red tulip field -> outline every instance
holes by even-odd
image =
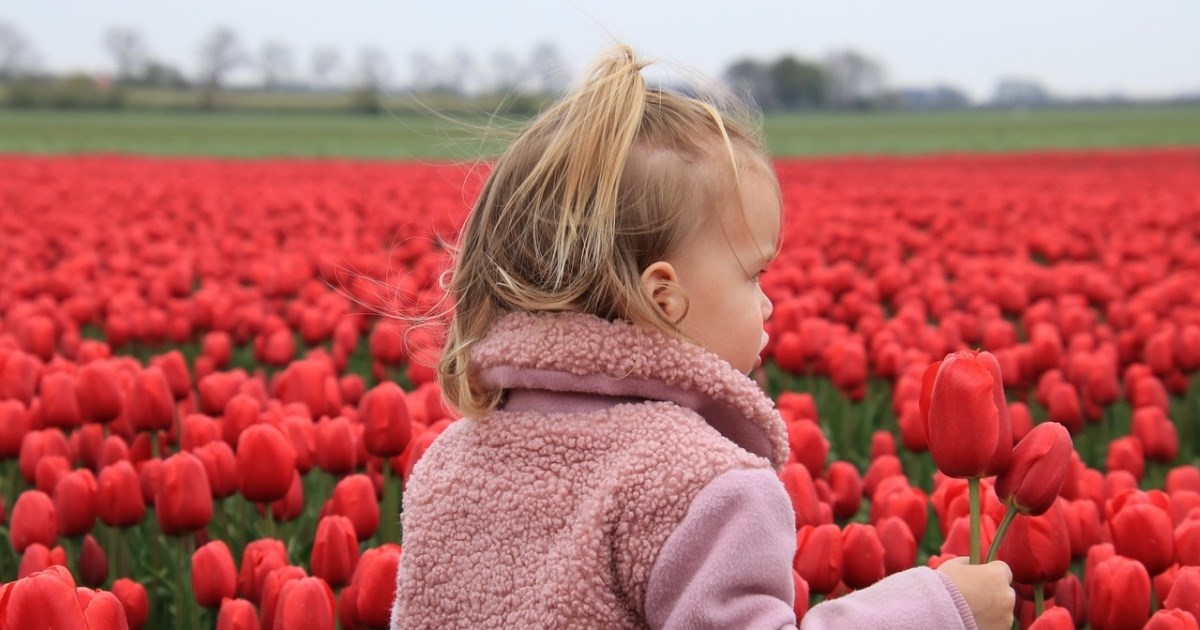
[[[439,347],[438,326],[412,323],[444,307],[440,288],[452,244],[486,174],[486,165],[320,160],[249,161],[100,155],[47,157],[0,155],[0,628],[386,629],[403,547],[401,489],[414,464],[457,414],[443,406],[431,366]],[[780,476],[796,510],[796,613],[914,566],[936,566],[953,556],[998,557],[1012,567],[1021,628],[1200,628],[1200,149],[1162,149],[888,158],[782,159],[776,162],[785,208],[782,250],[761,281],[774,306],[760,381],[776,401],[787,426],[792,459]]]

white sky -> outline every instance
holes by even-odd
[[[1200,91],[1200,2],[1189,0],[825,0],[742,0],[669,2],[649,0],[291,0],[206,0],[183,3],[165,0],[3,0],[0,19],[16,26],[34,45],[45,67],[52,70],[110,71],[113,67],[100,42],[107,26],[138,28],[154,55],[195,76],[200,41],[219,24],[232,27],[252,54],[272,39],[288,44],[295,53],[297,70],[307,76],[311,51],[324,44],[340,50],[345,71],[363,47],[376,46],[390,57],[393,84],[407,82],[413,52],[424,51],[437,60],[448,60],[456,50],[470,51],[484,68],[494,51],[505,48],[524,61],[537,42],[554,41],[565,56],[573,79],[612,41],[609,34],[634,46],[642,54],[717,77],[732,60],[747,55],[766,61],[788,52],[815,60],[833,49],[852,47],[884,63],[889,86],[930,86],[941,81],[958,87],[977,100],[989,97],[998,78],[1017,77],[1039,80],[1055,94],[1065,96],[1098,95],[1120,92],[1130,96],[1163,96]],[[253,78],[248,69],[240,77]]]

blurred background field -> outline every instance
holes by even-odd
[[[261,99],[257,105],[248,104],[235,111],[212,112],[160,109],[126,110],[49,110],[0,109],[0,152],[38,154],[108,152],[159,155],[198,155],[249,158],[274,156],[391,159],[470,159],[494,155],[501,145],[503,130],[521,124],[523,116],[493,118],[471,110],[448,108],[444,119],[399,101],[378,115],[313,110],[321,101],[302,108]],[[1129,105],[1121,106],[1002,110],[980,109],[949,112],[865,112],[767,113],[764,117],[765,134],[773,154],[780,156],[983,152],[1200,145],[1200,105]]]

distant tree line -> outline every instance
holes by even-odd
[[[565,90],[569,73],[559,48],[551,42],[538,43],[524,56],[500,48],[483,60],[464,48],[441,58],[422,51],[412,53],[406,64],[397,67],[382,48],[367,46],[351,56],[328,44],[315,47],[305,58],[287,44],[273,39],[252,50],[231,28],[219,26],[208,32],[196,48],[195,71],[190,73],[156,56],[138,29],[121,26],[109,27],[99,41],[113,72],[102,76],[79,72],[57,77],[42,70],[41,58],[32,43],[13,24],[0,20],[0,103],[18,107],[121,107],[133,104],[130,94],[138,90],[190,94],[192,108],[214,109],[226,106],[231,92],[255,92],[282,95],[300,103],[322,96],[338,96],[341,107],[370,113],[385,109],[385,99],[403,95],[434,99],[437,105],[482,103],[488,111],[521,115],[535,113],[548,98]],[[786,53],[770,61],[744,57],[730,64],[721,77],[730,88],[765,111],[918,109],[956,109],[974,105],[956,86],[890,87],[883,63],[861,52],[847,49],[830,52],[817,61]],[[1063,102],[1034,79],[1002,78],[985,106],[1034,107]],[[1197,101],[1196,93],[1178,100]],[[1107,102],[1129,102],[1116,97],[1108,97]],[[396,78],[397,68],[406,71],[401,79]]]

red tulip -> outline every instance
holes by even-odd
[[[144,587],[139,583],[126,578],[118,578],[113,583],[111,590],[114,596],[120,601],[126,616],[130,630],[140,630],[145,624],[148,618],[149,610],[148,596]]]
[[[321,578],[333,585],[340,586],[349,582],[359,558],[358,542],[352,521],[342,516],[333,515],[321,518],[318,524],[311,555],[310,564],[313,575]]]
[[[1168,463],[1174,460],[1178,453],[1179,446],[1175,423],[1158,407],[1144,407],[1133,410],[1131,433],[1140,441],[1147,459]]]
[[[285,630],[301,627],[311,630],[334,630],[337,624],[335,599],[332,591],[327,583],[319,577],[307,577],[286,583],[281,591],[273,630]]]
[[[1118,555],[1099,563],[1095,568],[1095,578],[1089,576],[1090,587],[1088,594],[1088,620],[1094,630],[1124,630],[1128,628],[1140,628],[1148,621],[1150,606],[1150,578],[1144,566],[1137,561]]]
[[[119,599],[110,592],[96,590],[93,593],[84,610],[84,614],[89,630],[128,630],[129,626],[123,606]]]
[[[343,475],[351,472],[355,469],[357,453],[355,433],[348,419],[340,416],[332,419],[324,418],[316,424],[315,433],[315,443],[320,444],[320,448],[314,450],[314,458],[317,466],[326,472],[335,475]]]
[[[794,568],[807,583],[813,592],[822,593],[830,593],[836,588],[842,577],[843,558],[842,539],[840,531],[836,525],[829,524],[817,526],[802,526],[797,533],[797,550],[793,564]]]
[[[60,427],[68,429],[79,425],[82,421],[79,404],[76,399],[75,379],[73,375],[65,372],[53,372],[42,377],[39,387],[42,404],[42,418],[45,425]]]
[[[1070,463],[1073,444],[1068,431],[1061,425],[1054,423],[1044,423],[1036,426],[1015,448],[1011,466],[997,477],[995,489],[1000,498],[1024,514],[1040,515],[1052,506],[1060,491]]]
[[[1104,536],[1104,526],[1101,520],[1099,511],[1093,501],[1084,499],[1067,502],[1064,506],[1063,514],[1071,549],[1072,557],[1077,558],[1085,556],[1089,548],[1101,542]]]
[[[1047,609],[1028,626],[1028,630],[1075,630],[1075,624],[1069,612],[1064,608],[1055,606]]]
[[[76,586],[72,577],[65,567],[55,566],[20,579],[12,584],[4,594],[6,606],[2,609],[7,629],[44,628],[58,630],[88,630],[88,626],[76,595]]]
[[[875,492],[882,481],[888,477],[904,475],[902,465],[898,457],[891,455],[881,455],[871,461],[863,480],[864,489],[867,496],[874,496]]]
[[[44,493],[36,490],[28,490],[21,493],[12,510],[9,535],[11,545],[17,553],[22,553],[30,544],[39,543],[49,547],[53,546],[57,537],[57,518],[54,504],[50,497]]]
[[[252,602],[242,599],[225,599],[220,605],[216,623],[216,630],[261,630],[257,613]]]
[[[209,483],[211,492],[214,499],[222,499],[232,495],[237,492],[239,479],[234,452],[227,443],[221,440],[215,440],[195,449],[191,452],[203,464]]]
[[[94,361],[81,367],[76,375],[75,386],[75,393],[82,420],[89,423],[106,423],[120,416],[124,403],[124,393],[116,372],[108,361]]]
[[[43,457],[37,464],[35,475],[35,485],[38,490],[52,496],[59,481],[71,472],[71,464],[65,457],[54,455]]]
[[[287,494],[282,498],[270,504],[271,516],[277,521],[290,521],[296,519],[303,513],[304,503],[304,496],[303,483],[298,472],[293,470],[291,483]]]
[[[280,429],[268,424],[256,424],[244,430],[238,440],[237,455],[237,475],[239,490],[246,499],[253,502],[267,503],[283,498],[288,492],[295,469],[296,454],[290,440]]]
[[[262,584],[260,605],[261,611],[260,619],[264,628],[273,628],[277,612],[279,596],[283,587],[287,582],[308,577],[301,567],[287,565],[272,570],[264,579]]]
[[[1083,428],[1083,417],[1079,399],[1075,387],[1069,382],[1061,381],[1051,385],[1047,394],[1048,419],[1064,426],[1073,434],[1080,432]]]
[[[894,437],[890,432],[878,430],[872,434],[871,446],[869,458],[872,462],[879,457],[886,455],[895,456],[896,452]]]
[[[223,414],[229,400],[235,396],[246,377],[245,373],[240,371],[230,372],[216,372],[200,378],[196,388],[199,394],[200,411],[210,416],[218,416]]]
[[[61,430],[53,428],[37,431],[30,431],[24,435],[19,451],[19,460],[18,467],[23,478],[31,484],[36,482],[36,468],[42,458],[55,455],[66,457],[68,461],[72,459],[67,440]]]
[[[380,520],[380,512],[374,487],[369,477],[362,474],[348,476],[339,481],[335,487],[331,498],[329,514],[345,516],[352,522],[358,541],[363,541],[374,535],[378,528]]]
[[[1181,465],[1174,468],[1167,474],[1165,491],[1170,495],[1174,495],[1177,491],[1188,490],[1200,493],[1200,468],[1192,465]]]
[[[144,516],[145,508],[139,476],[129,461],[121,460],[102,469],[97,482],[96,501],[96,509],[98,517],[109,527],[127,527],[139,523]]]
[[[182,535],[207,526],[213,515],[212,496],[204,466],[194,455],[185,452],[173,455],[164,461],[161,468],[161,476],[155,495],[156,514],[161,531],[167,535]]]
[[[839,460],[831,463],[826,472],[826,476],[834,496],[832,504],[833,515],[839,519],[847,519],[857,514],[863,495],[863,483],[856,467],[851,463]]]
[[[68,537],[79,536],[91,531],[96,517],[96,496],[98,492],[98,484],[91,471],[86,469],[78,469],[69,473],[60,479],[56,485],[54,496],[55,509],[58,519],[59,534]]]
[[[921,407],[931,454],[939,469],[949,476],[963,478],[995,474],[1006,469],[1012,456],[1012,437],[1008,408],[1003,391],[1003,383],[995,357],[988,352],[956,352],[927,367],[923,381]]]
[[[1200,630],[1200,625],[1194,615],[1182,609],[1172,609],[1174,610],[1163,609],[1154,614],[1143,628],[1143,630]]]
[[[191,559],[191,574],[193,594],[198,604],[206,608],[218,608],[223,598],[232,598],[236,595],[237,575],[233,558],[227,545],[222,541],[216,539],[195,550]]]
[[[0,361],[0,400],[14,400],[18,401],[27,408],[32,402],[43,363],[36,357],[19,350],[7,352],[7,357]]]
[[[182,400],[190,394],[191,380],[184,356],[179,350],[172,350],[161,355],[154,357],[151,361],[151,365],[160,368],[168,384],[172,395],[175,400]]]
[[[232,447],[236,448],[242,432],[257,423],[262,410],[262,405],[254,396],[244,393],[240,393],[231,397],[225,405],[223,413],[223,420],[220,424],[223,439]]]
[[[30,421],[24,405],[19,400],[0,400],[0,459],[11,459],[20,453],[23,440],[30,429]]]
[[[90,533],[84,536],[78,567],[81,581],[87,586],[99,587],[106,581],[108,574],[108,563],[107,556],[104,550]]]
[[[130,386],[126,399],[127,413],[134,429],[138,431],[148,431],[169,430],[174,422],[175,409],[173,396],[166,378],[161,369],[152,366],[138,373]]]
[[[1169,593],[1163,603],[1165,608],[1170,609],[1185,611],[1200,620],[1200,567],[1194,566],[1186,566],[1181,568]]]
[[[797,526],[822,524],[816,487],[806,467],[798,463],[788,462],[778,475],[791,501]]]
[[[1160,491],[1143,492],[1138,490],[1127,490],[1106,503],[1106,515],[1115,550],[1118,554],[1141,562],[1150,575],[1156,575],[1171,565],[1174,557],[1173,536],[1169,499]]]
[[[367,451],[376,456],[390,457],[402,453],[411,438],[412,431],[404,392],[394,383],[385,381],[364,394],[358,406],[359,418],[364,428],[363,437]]]
[[[1036,584],[1040,582],[1053,582],[1064,576],[1070,567],[1071,554],[1070,544],[1060,504],[1056,501],[1041,515],[1018,515],[1014,518],[1006,535],[1000,544],[999,559],[1007,563],[1013,572],[1013,581],[1025,584]]]
[[[829,447],[828,442],[817,423],[803,420],[787,423],[787,429],[791,460],[805,466],[813,479],[820,478],[824,469]]]
[[[1112,440],[1109,445],[1106,465],[1109,471],[1122,470],[1131,473],[1136,480],[1140,480],[1144,474],[1145,460],[1141,442],[1132,435]]]
[[[401,559],[401,548],[393,544],[385,544],[377,548],[369,549],[362,554],[352,580],[352,586],[355,590],[355,607],[359,623],[369,628],[385,628],[389,626],[391,608],[395,598],[397,570]]]
[[[848,586],[855,589],[864,588],[882,579],[885,575],[885,566],[884,559],[885,551],[875,526],[853,523],[846,526],[842,533],[843,573],[842,581]]]
[[[281,423],[280,427],[288,436],[296,453],[296,468],[302,474],[307,474],[314,464],[315,438],[315,426],[307,416],[285,415]]]
[[[889,575],[914,567],[917,555],[917,541],[906,523],[898,517],[885,517],[876,524],[880,541],[883,545],[885,573]]]
[[[796,616],[798,625],[802,621],[809,609],[810,590],[806,581],[793,568],[792,572],[794,587],[794,598],[793,611]]]
[[[61,546],[50,549],[40,543],[31,543],[23,553],[18,568],[17,575],[18,579],[45,570],[54,565],[63,566],[68,565],[65,551]]]
[[[259,602],[261,595],[264,581],[270,572],[288,564],[286,549],[281,541],[275,539],[265,538],[250,542],[243,551],[238,581],[238,594],[243,597],[253,602]]]
[[[336,379],[328,368],[327,364],[317,360],[306,359],[291,362],[280,379],[279,397],[284,403],[303,402],[313,415],[314,419],[322,415],[336,415],[341,407],[340,391]]]

